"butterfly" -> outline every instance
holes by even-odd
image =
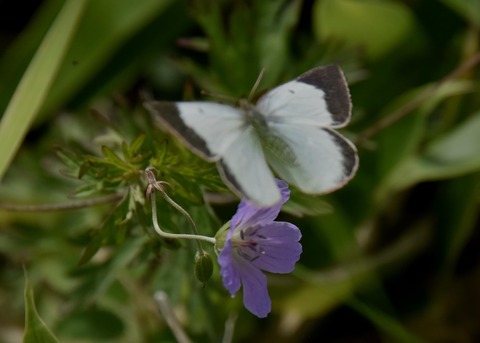
[[[305,193],[312,194],[322,194],[331,192],[345,185],[356,173],[359,161],[355,145],[334,130],[346,126],[350,120],[352,107],[349,90],[343,73],[338,65],[328,65],[309,70],[296,78],[270,90],[260,97],[255,105],[244,99],[240,99],[238,107],[212,102],[182,102],[148,101],[144,104],[159,125],[168,129],[201,157],[207,160],[216,162],[221,178],[234,193],[262,207],[272,206],[281,200],[280,192],[276,184],[273,170],[278,176]]]

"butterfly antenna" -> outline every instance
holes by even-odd
[[[235,103],[238,99],[234,97],[222,94],[214,93],[203,90],[201,90],[200,93],[204,96],[209,96],[215,98],[216,98],[230,102]]]
[[[259,74],[255,83],[248,97],[248,101],[250,102],[255,93],[259,86],[264,76],[265,72],[265,68],[262,68],[262,69]]]

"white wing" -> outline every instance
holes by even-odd
[[[216,161],[221,175],[226,184],[240,197],[245,197],[261,206],[270,206],[280,201],[280,193],[275,182],[274,177],[267,164],[259,138],[241,110],[230,106],[215,103],[205,102],[149,102],[144,105],[163,126],[167,128],[186,143],[195,152],[207,160]]]
[[[259,112],[265,116],[268,121],[310,125],[321,127],[339,128],[345,126],[350,119],[351,113],[351,102],[347,84],[342,71],[337,65],[327,65],[329,66],[320,67],[313,69],[301,75],[296,79],[279,86],[271,90],[261,97],[257,103],[256,107]]]
[[[271,123],[272,130],[289,148],[294,159],[290,157],[287,162],[277,154],[270,154],[266,149],[266,156],[268,161],[281,178],[296,186],[305,193],[318,194],[331,192],[341,187],[351,179],[355,173],[358,166],[358,157],[354,145],[333,130],[298,124]]]
[[[266,161],[260,140],[252,126],[248,126],[236,139],[222,157],[218,164],[223,180],[235,190],[239,196],[246,198],[261,206],[271,206],[279,202],[281,198],[278,187],[275,182],[274,177]]]
[[[211,161],[217,161],[223,156],[230,146],[242,133],[247,124],[245,118],[240,109],[226,105],[208,102],[168,102],[154,101],[145,103],[145,107],[153,114],[155,119],[164,127],[167,127],[173,133],[191,147],[192,150],[204,158]]]

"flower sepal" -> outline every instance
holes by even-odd
[[[225,245],[225,243],[227,239],[227,235],[231,225],[231,220],[227,222],[216,232],[215,237],[215,250],[218,255]]]

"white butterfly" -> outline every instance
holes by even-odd
[[[146,108],[152,113],[161,126],[166,127],[188,145],[198,155],[209,161],[216,161],[221,176],[226,184],[238,195],[246,198],[260,206],[270,206],[280,201],[280,194],[269,164],[279,177],[306,193],[315,194],[328,193],[345,185],[354,175],[358,166],[358,158],[355,146],[340,134],[333,130],[344,126],[349,122],[351,114],[351,104],[349,90],[342,71],[336,64],[311,69],[295,79],[270,90],[259,99],[255,106],[242,99],[238,108],[223,104],[208,102],[170,102],[154,101],[145,103]]]

